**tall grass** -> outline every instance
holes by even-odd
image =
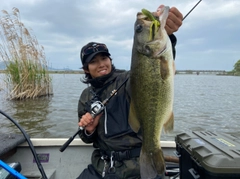
[[[20,19],[20,13],[17,8],[13,8],[11,15],[5,10],[2,11],[3,15],[0,19],[0,55],[1,59],[5,62],[6,66],[6,78],[5,80],[8,93],[7,94],[9,99],[20,99],[33,98],[50,95],[52,94],[52,81],[47,69],[47,64],[46,60],[43,46],[40,46],[35,36],[31,34],[29,30],[23,24]]]

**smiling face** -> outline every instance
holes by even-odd
[[[84,70],[85,72],[90,74],[92,78],[94,78],[109,74],[111,72],[112,68],[112,63],[109,57],[103,53],[102,53],[95,55],[92,60],[88,63],[88,70]]]

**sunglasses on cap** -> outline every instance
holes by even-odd
[[[87,47],[83,50],[81,56],[82,54],[82,58],[85,56],[87,56],[93,53],[100,51],[108,53],[108,49],[105,44],[97,44],[96,43],[92,44],[93,45]]]

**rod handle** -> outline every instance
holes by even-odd
[[[61,152],[63,152],[69,145],[73,140],[75,138],[71,137],[63,144],[63,146],[58,150]]]
[[[74,139],[79,132],[84,129],[83,127],[79,127],[78,131],[71,137],[67,140],[59,150],[61,152],[63,152],[69,145]]]

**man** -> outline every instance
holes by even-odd
[[[125,80],[129,77],[129,72],[117,73],[111,59],[110,54],[106,45],[102,43],[90,42],[82,48],[80,54],[83,67],[85,74],[85,78],[82,82],[92,85],[83,91],[80,97],[78,105],[79,126],[85,128],[79,135],[82,140],[87,143],[93,143],[95,149],[92,155],[92,162],[80,175],[77,179],[82,179],[89,178],[93,179],[104,178],[140,178],[139,158],[142,142],[142,138],[141,133],[135,133],[128,124],[128,120],[129,106],[131,98],[129,86],[129,82]],[[175,56],[176,37],[172,34],[178,30],[182,23],[182,15],[176,7],[171,7],[165,28],[169,36],[172,43],[174,58]],[[90,112],[91,104],[97,101],[102,101],[110,96],[112,90],[117,88],[122,85],[123,85],[116,95],[108,103],[103,113],[100,114],[93,118]],[[156,12],[156,16],[160,16],[160,9],[165,6],[161,5]]]

